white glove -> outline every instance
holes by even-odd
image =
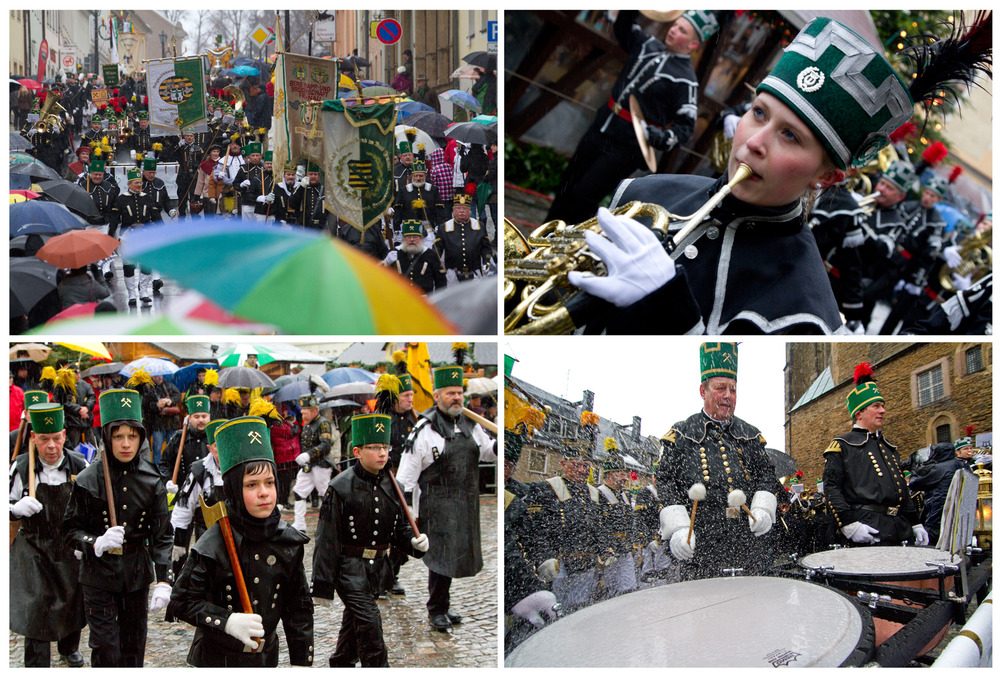
[[[33,516],[42,510],[42,504],[35,498],[29,496],[25,496],[14,504],[10,511],[15,517],[22,518]]]
[[[273,192],[264,196],[264,202],[265,202],[269,204],[274,202],[275,196]]]
[[[644,120],[640,120],[640,124],[643,131],[644,136],[647,142],[650,140],[649,127],[648,123]]]
[[[751,510],[751,513],[757,521],[751,521],[748,516],[748,521],[751,533],[758,536],[768,533],[773,525],[773,521],[770,515],[762,509],[756,508]]]
[[[262,623],[262,617],[256,614],[238,613],[233,612],[227,620],[224,631],[228,634],[244,643],[249,649],[255,650],[259,644],[253,640],[253,638],[262,638],[264,635],[264,629]]]
[[[962,261],[962,257],[959,246],[949,246],[943,250],[942,254],[946,262],[950,268],[956,268]]]
[[[327,608],[331,606],[333,601],[330,599],[315,597],[314,596],[313,601],[315,606]]]
[[[124,527],[120,526],[115,526],[108,529],[105,534],[100,536],[95,540],[94,545],[95,554],[100,557],[106,552],[112,549],[122,548],[124,540]]]
[[[73,553],[77,560],[80,561],[82,560],[82,555],[83,555],[81,551],[74,549]]]
[[[915,296],[919,296],[923,293],[923,288],[917,285],[911,283],[907,283],[903,288],[910,294]]]
[[[723,121],[723,131],[725,139],[732,139],[734,138],[738,123],[741,118],[739,115],[731,114],[725,117]]]
[[[415,550],[420,551],[426,553],[429,548],[429,540],[426,534],[420,534],[420,536],[411,538],[411,545]]]
[[[157,612],[166,607],[170,599],[171,585],[164,583],[157,583],[153,589],[152,596],[149,607],[149,612]]]
[[[670,549],[672,554],[679,560],[688,560],[693,557],[696,544],[696,533],[692,532],[689,544],[687,538],[688,530],[682,530],[675,531],[670,538]]]
[[[655,539],[649,542],[648,547],[654,554],[658,554],[662,553],[663,547],[663,543]]]
[[[168,494],[176,494],[178,490],[178,485],[170,480],[165,483]]]
[[[182,138],[178,143],[178,147],[182,147],[187,145],[188,143],[187,141]]]
[[[186,555],[187,551],[184,547],[176,545],[172,546],[172,562],[177,562]]]
[[[86,173],[87,172],[81,172],[81,173],[77,175],[79,179],[83,179],[85,177]]]
[[[748,519],[751,532],[756,536],[760,536],[767,533],[773,525],[777,506],[777,499],[774,494],[766,491],[756,491],[751,502],[751,515],[756,518],[756,522]]]
[[[385,258],[382,262],[386,266],[395,264],[398,259],[398,251],[394,249],[390,250]]]
[[[235,207],[233,210],[231,210],[230,214],[235,215],[239,214],[238,213],[238,211]]]
[[[617,560],[617,557],[612,553],[608,553],[604,555],[604,559],[602,561],[599,556],[599,561],[603,566],[605,568],[611,567]]]
[[[842,248],[847,249],[860,247],[864,243],[865,237],[861,229],[856,229],[848,232],[845,236],[842,243]]]
[[[168,216],[172,218],[176,218],[178,213],[176,209],[172,209],[168,211]]]
[[[296,183],[296,188],[304,188],[309,185],[309,181],[308,177],[301,177]]]
[[[130,156],[132,160],[135,160],[136,156],[136,152],[133,148],[131,151],[130,149]]]
[[[907,283],[903,280],[902,279],[898,281],[894,287],[894,292],[898,292],[902,290],[906,285]]]
[[[545,623],[542,614],[546,616],[549,621],[554,621],[557,617],[554,607],[557,603],[557,599],[551,591],[541,590],[527,596],[514,605],[511,610],[513,614],[529,622],[536,628],[541,628]]]
[[[537,576],[542,581],[547,583],[553,581],[557,578],[559,570],[559,561],[554,558],[550,558],[540,564],[536,569]]]
[[[306,462],[307,464],[311,456],[307,452],[303,452],[295,458],[296,463],[300,466],[305,466]]]
[[[617,217],[605,208],[599,208],[597,218],[608,239],[590,231],[584,236],[592,251],[607,265],[608,277],[587,275],[574,271],[569,273],[569,282],[591,294],[622,307],[631,305],[668,283],[675,275],[675,265],[651,229],[628,217]]]
[[[972,272],[966,276],[961,276],[957,274],[952,274],[952,282],[957,291],[964,291],[968,289],[972,286]]]
[[[264,203],[265,201],[266,196],[262,195],[256,197],[255,202],[260,203]]]
[[[248,188],[250,185],[250,181],[251,180],[247,179],[240,183],[240,188]]]
[[[929,546],[929,536],[927,531],[922,524],[913,525],[912,529],[914,533],[916,546]]]
[[[868,543],[872,544],[881,541],[876,535],[880,532],[872,527],[856,520],[855,522],[843,527],[841,532],[849,539],[857,543]]]

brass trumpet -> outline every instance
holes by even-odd
[[[528,253],[521,258],[505,259],[504,282],[505,305],[514,306],[505,317],[504,331],[511,334],[567,334],[584,323],[596,304],[594,299],[569,283],[568,272],[575,271],[606,275],[607,268],[588,247],[585,240],[585,232],[603,233],[594,217],[575,226],[568,225],[562,220],[550,221],[538,227],[525,239],[521,238],[514,250],[519,253],[527,249]],[[735,185],[752,175],[752,169],[741,163],[733,178],[694,213],[687,217],[672,214],[658,204],[633,201],[613,211],[615,215],[633,218],[651,217],[652,227],[672,258],[678,258],[677,246],[688,238],[714,207],[730,193]],[[505,237],[517,229],[509,222],[505,222]],[[680,228],[673,237],[668,234],[671,225]]]
[[[952,293],[956,292],[952,279],[952,273],[964,277],[972,274],[973,282],[992,270],[992,251],[991,247],[992,233],[992,226],[988,229],[969,235],[962,241],[959,251],[962,256],[962,260],[957,267],[953,269],[946,265],[942,266],[939,272],[939,281],[942,289]]]

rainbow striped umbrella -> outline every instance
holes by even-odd
[[[226,309],[245,318],[268,323],[289,334],[454,334],[453,325],[404,278],[353,247],[312,230],[255,223],[233,225],[231,221],[207,218],[199,223],[146,227],[124,240],[122,257],[151,267],[186,287],[197,290]],[[366,237],[382,237],[374,229]]]

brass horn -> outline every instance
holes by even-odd
[[[568,272],[575,271],[606,275],[606,267],[585,243],[586,231],[603,233],[594,217],[574,226],[560,220],[550,221],[536,228],[516,249],[517,255],[528,250],[521,258],[505,258],[504,283],[504,305],[511,309],[505,316],[504,331],[510,334],[563,334],[572,332],[582,324],[594,304],[593,299],[568,282]],[[747,165],[741,164],[732,179],[693,214],[687,217],[674,215],[659,205],[634,201],[614,210],[615,215],[634,218],[651,217],[652,229],[657,233],[670,256],[675,259],[681,254],[677,249],[694,231],[715,206],[727,196],[735,185],[749,177],[753,172]],[[505,222],[505,236],[516,229],[511,223]],[[672,237],[667,231],[672,228],[679,229]]]
[[[245,103],[245,93],[236,85],[229,85],[223,88],[223,90],[231,95],[235,99],[234,112],[242,109]]]
[[[40,133],[45,133],[48,131],[57,131],[61,126],[61,121],[58,114],[64,114],[66,111],[59,103],[61,96],[59,93],[53,90],[48,92],[46,99],[39,113],[39,120],[37,126]],[[54,109],[57,113],[52,113]]]
[[[957,267],[951,268],[946,265],[942,266],[939,272],[939,281],[942,289],[955,294],[956,290],[952,281],[952,274],[956,274],[962,277],[972,275],[973,282],[992,270],[992,251],[991,247],[992,233],[992,227],[983,231],[977,232],[966,237],[961,243],[959,250],[962,260]]]

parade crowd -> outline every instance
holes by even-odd
[[[323,417],[316,394],[274,406],[272,389],[219,389],[217,372],[203,369],[184,395],[170,381],[137,368],[125,383],[119,374],[80,379],[75,364],[40,369],[32,360],[11,363],[11,528],[11,631],[24,637],[26,666],[49,666],[51,641],[69,667],[87,663],[79,646],[82,628],[89,626],[90,666],[144,666],[147,622],[153,614],[195,626],[187,661],[193,666],[277,666],[280,620],[291,665],[312,666],[316,652],[330,650],[329,666],[389,666],[377,598],[406,595],[398,575],[407,558],[419,558],[428,569],[427,617],[430,628],[447,633],[463,619],[449,604],[452,578],[475,576],[483,566],[479,517],[479,462],[496,460],[496,439],[466,416],[462,366],[442,366],[433,371],[435,405],[421,413],[413,411],[413,382],[405,370],[379,378],[374,402],[339,422]],[[312,620],[339,597],[343,615],[337,640],[314,637]],[[306,512],[310,498],[319,514],[315,535],[307,534]],[[305,574],[304,544],[315,539],[310,581]],[[491,414],[472,402],[474,415]]]

